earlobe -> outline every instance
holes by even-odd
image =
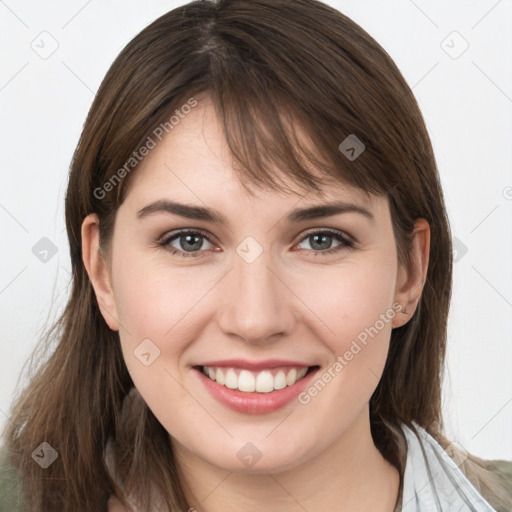
[[[407,323],[415,311],[420,300],[426,278],[428,266],[430,249],[430,227],[428,223],[425,219],[420,218],[415,221],[412,237],[411,250],[411,267],[408,269],[400,265],[397,278],[396,293],[395,300],[401,305],[401,309],[393,320],[392,327],[399,327]]]
[[[119,326],[115,304],[114,296],[107,264],[100,250],[99,237],[99,220],[97,214],[90,214],[83,221],[81,230],[82,250],[82,256],[83,262],[94,290],[101,313],[107,324],[113,330],[118,330]]]

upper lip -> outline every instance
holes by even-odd
[[[312,365],[306,363],[289,360],[275,359],[270,359],[259,361],[253,361],[242,359],[228,359],[224,360],[207,361],[196,366],[217,367],[223,367],[236,368],[257,371],[281,367],[295,367],[302,368],[312,366]]]

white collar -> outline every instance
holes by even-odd
[[[412,430],[405,425],[401,425],[407,441],[408,449],[404,478],[402,500],[402,512],[435,512],[439,511],[462,512],[497,512],[493,507],[484,499],[459,468],[457,464],[429,433],[424,428],[413,422],[413,426],[418,430],[420,441]],[[459,464],[463,462],[464,457],[454,458]],[[450,451],[451,444],[446,450]]]

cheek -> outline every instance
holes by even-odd
[[[121,324],[120,337],[124,359],[128,370],[136,387],[149,407],[161,423],[174,432],[180,433],[182,426],[168,404],[180,404],[181,411],[194,410],[195,402],[179,383],[184,380],[183,367],[180,363],[188,345],[196,338],[200,329],[197,314],[203,304],[201,300],[212,286],[211,277],[205,282],[198,273],[194,273],[187,269],[172,269],[136,251],[120,250],[118,258],[113,260],[113,278],[117,313]]]
[[[391,315],[395,314],[391,307],[394,301],[396,277],[396,266],[392,258],[379,258],[374,264],[370,261],[365,264],[349,265],[332,268],[332,272],[322,272],[317,274],[314,281],[303,279],[299,280],[298,294],[317,316],[316,323],[319,327],[317,334],[335,354],[340,355],[350,348],[352,341],[359,340],[363,342],[370,329],[374,338],[385,339],[391,333]]]
[[[159,409],[163,389],[167,399],[185,404],[191,399],[176,382],[183,381],[187,368],[183,363],[189,345],[200,336],[201,330],[215,312],[215,308],[211,301],[211,291],[220,277],[207,266],[187,267],[170,266],[161,253],[157,258],[137,250],[122,246],[113,259],[113,274],[116,308],[121,327],[120,336],[125,362],[135,384],[150,406],[154,403],[155,409]]]
[[[117,313],[127,335],[125,339],[130,339],[134,342],[146,338],[154,339],[157,343],[165,339],[176,338],[172,333],[183,330],[189,319],[189,314],[200,302],[211,287],[214,281],[211,274],[198,268],[172,267],[161,257],[153,258],[146,253],[128,250],[119,252],[119,257],[114,262],[114,279],[115,298]]]
[[[312,414],[324,425],[326,437],[339,435],[340,431],[348,427],[369,400],[379,382],[387,357],[393,317],[397,314],[393,308],[396,277],[396,267],[392,258],[383,262],[383,257],[378,264],[355,265],[336,269],[330,276],[324,275],[315,280],[315,287],[307,286],[306,281],[302,282],[302,296],[306,304],[310,304],[318,320],[309,324],[319,326],[316,335],[329,350],[329,358],[309,387],[300,395],[299,400],[305,407],[301,411],[305,423]],[[334,421],[333,411],[337,411]],[[315,443],[321,441],[315,438]]]
[[[305,407],[304,413],[313,409],[318,417],[328,414],[323,420],[336,432],[350,423],[372,395],[380,379],[387,357],[392,326],[392,320],[396,313],[392,306],[394,302],[397,266],[392,251],[389,256],[379,253],[369,254],[365,263],[358,259],[358,264],[335,267],[331,273],[318,273],[313,286],[305,280],[301,280],[301,296],[319,318],[309,324],[317,326],[316,335],[328,349],[329,358],[313,383],[301,398],[301,403],[310,405]],[[344,422],[336,423],[329,420],[332,410],[344,410]]]

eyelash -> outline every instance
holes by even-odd
[[[341,232],[329,229],[324,229],[310,232],[303,236],[298,243],[300,244],[305,240],[315,235],[327,235],[333,238],[341,244],[325,250],[316,250],[300,249],[313,252],[314,257],[330,255],[344,249],[355,250],[355,242],[344,236]],[[157,245],[167,250],[173,255],[185,258],[191,257],[195,258],[204,257],[204,250],[188,252],[173,248],[169,243],[184,235],[198,235],[213,244],[212,237],[208,234],[199,230],[179,230],[157,242]]]

